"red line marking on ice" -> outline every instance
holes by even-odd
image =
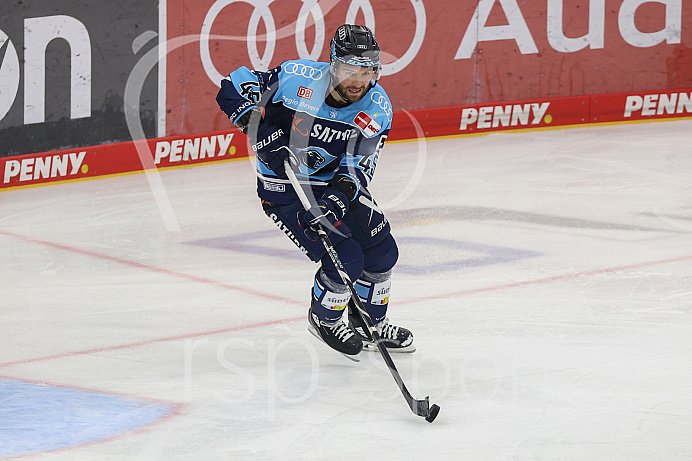
[[[273,295],[209,279],[140,263],[116,257],[48,241],[28,237],[0,230],[1,235],[53,248],[122,264],[131,267],[172,276],[195,282],[202,283],[259,297],[266,298],[300,306],[304,305],[303,301]],[[146,340],[132,343],[102,347],[81,351],[76,351],[4,363],[0,363],[0,368],[69,357],[144,346],[162,342],[173,341],[213,335],[292,322],[306,318],[302,316],[296,318],[282,319],[246,325],[236,326],[209,331],[186,334],[169,337]]]
[[[464,290],[436,296],[429,296],[398,301],[399,304],[407,304],[432,299],[444,299],[473,294],[554,282],[575,279],[580,277],[625,271],[692,260],[692,255],[681,257],[599,269],[559,275],[544,278]],[[294,318],[282,319],[209,331],[148,340],[126,344],[103,347],[83,351],[69,352],[47,356],[4,363],[0,363],[0,368],[17,365],[69,357],[144,346],[158,343],[218,334],[287,323],[303,320],[304,316]],[[303,305],[303,302],[276,296],[223,283],[212,280],[155,267],[64,245],[0,231],[0,235],[7,236],[63,250],[117,262],[133,267],[145,269],[219,287],[299,305]]]
[[[575,279],[580,277],[619,272],[667,264],[692,260],[692,255],[662,260],[652,261],[628,265],[612,267],[559,275],[543,278],[486,287],[468,289],[436,296],[428,296],[399,301],[398,304],[408,304],[424,300],[435,299],[444,299],[473,294],[499,290],[554,282]]]
[[[293,318],[274,320],[252,324],[243,325],[214,330],[153,339],[130,343],[96,348],[80,351],[75,351],[41,357],[20,360],[4,363],[0,363],[0,368],[31,363],[70,357],[81,355],[87,355],[111,351],[151,345],[163,342],[175,341],[226,333],[275,325],[283,324],[305,319],[305,316]]]
[[[302,305],[304,304],[293,299],[272,295],[265,292],[258,291],[205,278],[132,261],[116,257],[65,245],[58,243],[33,238],[12,233],[0,230],[0,235],[3,235],[28,242],[53,248],[122,264],[131,267],[181,278],[186,280],[210,285],[259,297],[267,298],[291,304]]]

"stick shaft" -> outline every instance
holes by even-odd
[[[394,379],[405,398],[412,411],[417,415],[427,417],[430,413],[428,396],[423,400],[418,400],[413,397],[408,390],[390,355],[382,341],[380,336],[371,318],[355,290],[354,286],[343,265],[326,232],[321,225],[318,225],[316,230],[319,237],[338,272],[342,280],[343,284],[347,286],[361,317],[366,324],[379,350]],[[305,210],[307,210],[313,205],[295,175],[288,160],[285,160],[285,171]]]

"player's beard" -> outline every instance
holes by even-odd
[[[365,94],[367,89],[367,85],[350,85],[338,84],[338,90],[339,94],[346,99],[349,103],[354,103],[361,99]]]

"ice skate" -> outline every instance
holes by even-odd
[[[309,331],[319,339],[326,343],[331,348],[341,353],[351,360],[359,361],[358,355],[363,349],[363,342],[341,319],[333,323],[330,323],[320,320],[310,307],[308,316],[309,324]]]
[[[389,352],[406,353],[414,352],[416,349],[413,343],[413,335],[408,329],[390,324],[388,318],[384,318],[379,324],[375,325],[383,343]],[[349,302],[348,315],[350,328],[354,331],[356,335],[363,343],[363,349],[371,351],[377,350],[377,345],[373,340],[369,330],[359,313],[352,300]]]

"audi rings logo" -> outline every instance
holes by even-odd
[[[283,68],[286,73],[296,75],[302,76],[314,80],[320,80],[324,75],[322,70],[309,66],[299,63],[290,63]]]
[[[371,100],[380,107],[381,107],[390,120],[392,119],[393,111],[390,103],[384,95],[378,91],[372,91],[371,94]]]
[[[4,118],[12,106],[18,91],[20,79],[20,65],[17,53],[15,48],[8,36],[0,29],[0,121]]]
[[[200,33],[200,55],[204,70],[211,81],[218,86],[225,76],[218,71],[211,58],[210,39],[219,40],[239,40],[238,36],[211,35],[212,27],[224,8],[234,3],[249,3],[254,9],[249,19],[247,33],[245,37],[250,63],[253,69],[268,70],[273,58],[277,40],[294,35],[298,58],[303,59],[317,60],[331,37],[326,36],[324,16],[332,10],[337,2],[319,2],[315,0],[302,0],[302,6],[295,21],[283,26],[277,30],[274,15],[270,8],[274,0],[216,0],[205,16]],[[420,50],[426,34],[426,12],[423,0],[409,0],[413,8],[415,16],[415,30],[411,44],[405,53],[399,59],[382,49],[383,56],[387,62],[382,67],[382,76],[392,75],[402,70],[414,60]],[[366,26],[376,34],[373,0],[351,0],[345,17],[338,20],[342,24],[361,22],[358,17],[361,12]],[[261,20],[266,31],[261,40],[267,43],[261,56],[258,47],[258,31]],[[314,26],[314,41],[311,51],[307,47],[306,32],[309,26]],[[296,57],[287,55],[283,60]],[[283,25],[283,16],[280,17]]]

